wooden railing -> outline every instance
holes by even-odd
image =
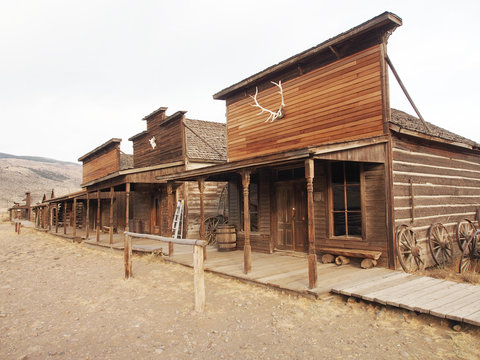
[[[205,307],[205,296],[204,273],[204,249],[208,241],[192,239],[180,239],[154,235],[129,232],[124,232],[125,236],[124,251],[125,279],[127,279],[133,276],[132,269],[132,238],[140,238],[166,242],[170,244],[193,245],[193,258],[194,280],[194,289],[195,311],[199,312],[203,312]]]

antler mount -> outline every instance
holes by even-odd
[[[284,109],[285,105],[284,101],[282,85],[281,84],[281,80],[277,83],[273,82],[270,82],[279,88],[279,93],[281,97],[281,103],[279,108],[277,111],[273,111],[265,108],[261,106],[258,102],[257,98],[258,92],[258,87],[256,87],[256,91],[254,96],[249,96],[254,100],[255,104],[251,104],[251,106],[256,107],[258,107],[261,111],[258,115],[265,113],[269,114],[268,118],[264,121],[272,123],[277,119],[282,119],[285,115],[285,111]]]

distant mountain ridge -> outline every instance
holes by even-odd
[[[16,202],[23,204],[26,192],[31,192],[32,200],[32,205],[41,201],[45,194],[49,199],[53,188],[56,197],[81,190],[82,172],[82,166],[77,163],[67,162],[53,159],[34,156],[19,156],[10,154],[0,153],[0,212],[4,212]]]
[[[49,158],[33,156],[19,156],[0,152],[0,159],[8,158],[19,159],[35,161],[51,163],[73,164],[79,165],[77,163],[71,162],[62,161]]]

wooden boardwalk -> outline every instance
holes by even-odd
[[[401,272],[393,272],[372,278],[334,285],[331,292],[356,297],[368,301],[392,306],[448,319],[480,326],[480,287],[472,285],[422,276],[411,275]]]
[[[306,254],[276,252],[272,254],[252,252],[252,270],[248,275],[243,272],[243,251],[220,252],[214,247],[208,246],[205,270],[226,276],[299,294],[317,297],[325,296],[331,292],[359,298],[367,301],[432,315],[438,317],[480,326],[480,286],[465,284],[423,276],[418,276],[383,268],[361,269],[358,263],[341,266],[317,263],[318,283],[316,288],[308,290],[308,270]],[[167,261],[193,267],[192,246],[176,245],[173,255],[163,257]],[[156,241],[133,239],[132,247],[135,252],[151,252],[163,249],[163,253],[168,253],[168,244]],[[123,250],[123,236],[114,236],[114,244],[108,245],[108,234],[102,234],[100,243],[96,243],[93,237],[85,242],[91,245],[107,246],[119,250]]]

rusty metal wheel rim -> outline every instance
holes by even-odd
[[[452,259],[453,255],[453,243],[445,227],[440,223],[436,223],[431,226],[428,233],[428,241],[431,254],[433,259],[437,265],[442,267],[449,263]]]
[[[407,225],[402,225],[397,228],[397,256],[399,260],[400,264],[405,272],[413,272],[424,267],[424,263],[421,257],[422,248],[418,245],[415,234]]]
[[[476,228],[472,221],[468,220],[469,219],[465,219],[459,222],[458,222],[456,230],[456,237],[457,243],[461,252],[463,252],[465,244],[470,236],[471,235],[476,231]]]

